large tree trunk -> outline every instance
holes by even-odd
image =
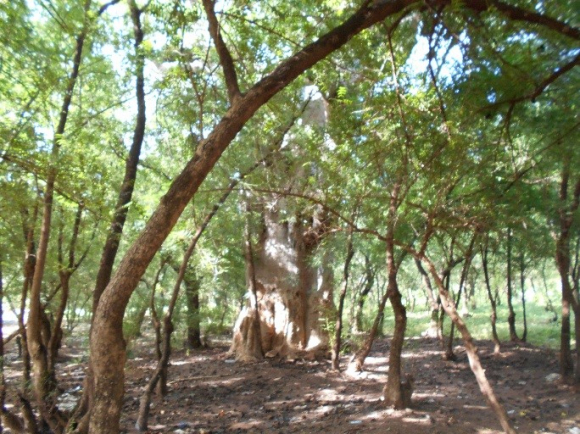
[[[279,212],[275,210],[264,210],[262,234],[254,251],[253,266],[261,334],[260,338],[262,351],[268,356],[286,356],[300,351],[327,350],[328,337],[319,322],[325,301],[329,301],[325,279],[318,287],[317,271],[310,263],[314,249],[318,242],[318,236],[310,233],[322,227],[322,222],[314,223],[313,228],[304,228],[301,217],[297,216],[292,222],[282,219]],[[241,312],[234,329],[234,337],[231,350],[238,360],[256,360],[255,350],[250,352],[254,334],[247,328],[255,326],[255,312],[251,302]],[[254,297],[249,291],[248,298]]]

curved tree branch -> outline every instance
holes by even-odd
[[[238,83],[237,75],[232,57],[221,35],[220,29],[220,25],[217,20],[214,8],[215,5],[214,0],[203,0],[204,8],[206,12],[209,24],[209,31],[214,43],[219,56],[221,65],[223,69],[226,84],[230,103],[233,103],[241,94]]]

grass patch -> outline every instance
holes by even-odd
[[[560,332],[561,322],[559,316],[557,321],[552,321],[553,313],[546,311],[543,306],[530,302],[527,306],[527,341],[533,345],[555,349],[559,348],[560,342]],[[470,332],[475,339],[490,340],[492,336],[489,305],[473,309],[465,320]],[[407,337],[418,337],[428,328],[430,319],[430,311],[415,310],[414,312],[407,312]],[[501,341],[509,341],[508,316],[508,306],[500,305],[497,310],[498,317],[496,325],[498,334]],[[383,332],[388,335],[392,333],[394,321],[392,310],[385,313]],[[522,337],[523,327],[523,313],[521,307],[515,306],[516,318],[516,329],[518,336]],[[444,334],[449,335],[451,321],[446,316],[444,324]],[[575,338],[573,334],[572,339],[573,346]]]

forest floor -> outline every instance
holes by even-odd
[[[416,377],[412,409],[394,410],[386,407],[381,399],[382,389],[386,381],[389,339],[378,339],[362,373],[332,372],[329,361],[287,360],[270,359],[254,364],[238,364],[227,353],[227,342],[214,341],[211,349],[199,351],[178,351],[173,355],[170,369],[169,394],[163,399],[154,397],[149,422],[149,433],[328,433],[500,433],[501,429],[494,415],[486,405],[470,370],[466,354],[459,340],[455,350],[459,360],[455,362],[443,361],[439,344],[435,339],[408,339],[404,352],[404,370]],[[500,355],[493,355],[492,342],[480,341],[478,345],[486,373],[518,433],[555,433],[580,434],[580,393],[554,379],[558,371],[557,356],[553,351],[526,345],[504,344]],[[124,433],[134,433],[140,395],[154,367],[151,340],[138,340],[133,346],[126,370],[126,396],[121,424]],[[72,405],[80,395],[84,365],[71,342],[62,349],[61,384],[66,391],[59,399],[63,405]],[[19,363],[13,348],[7,359],[7,380],[16,387],[19,381]],[[343,357],[342,366],[347,367],[348,357]]]

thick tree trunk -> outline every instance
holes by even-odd
[[[261,349],[268,357],[292,355],[300,351],[325,351],[328,344],[328,338],[319,322],[326,290],[325,278],[318,287],[317,270],[310,265],[311,255],[318,242],[318,235],[311,236],[311,232],[323,227],[322,223],[315,223],[312,228],[305,228],[302,223],[302,218],[298,215],[293,223],[281,219],[277,211],[265,210],[263,217],[263,232],[254,251],[254,257],[251,265],[255,279],[255,289],[257,296],[261,335]],[[234,338],[231,350],[238,360],[252,361],[258,356],[250,348],[257,348],[254,336],[249,327],[255,327],[255,310],[251,302],[240,313],[234,329]],[[248,299],[253,299],[251,284]]]

